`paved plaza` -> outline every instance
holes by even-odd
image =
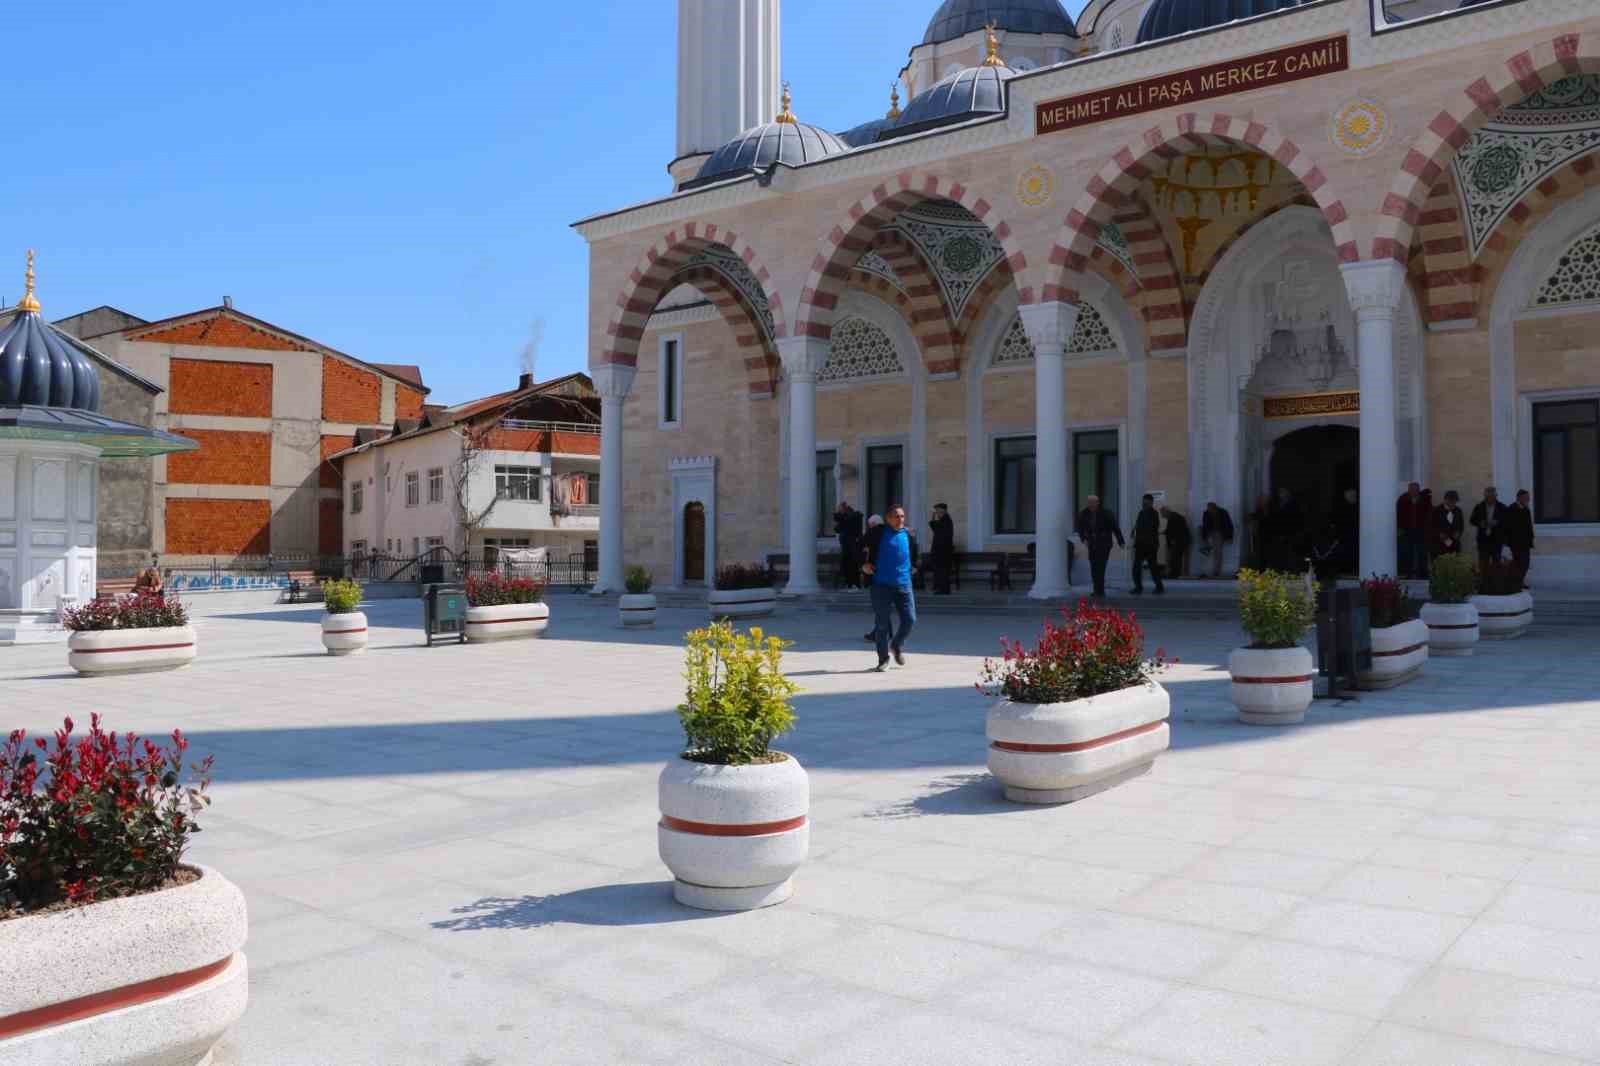
[[[1304,726],[1269,731],[1234,724],[1224,663],[1238,636],[1231,623],[1191,615],[1146,621],[1150,642],[1183,659],[1170,674],[1173,748],[1147,777],[1068,808],[1007,805],[984,769],[983,700],[972,684],[1000,635],[1032,636],[1028,614],[929,613],[914,638],[908,668],[874,676],[862,615],[782,608],[770,627],[796,643],[786,662],[801,686],[798,731],[781,742],[811,773],[812,852],[790,903],[760,912],[717,916],[677,907],[656,851],[656,772],[677,750],[682,634],[703,616],[687,608],[664,610],[655,632],[621,632],[610,605],[559,593],[545,641],[424,649],[416,600],[372,604],[373,648],[350,660],[321,654],[317,608],[196,597],[202,657],[186,672],[96,680],[70,676],[61,646],[0,649],[6,725],[43,730],[99,710],[112,728],[161,734],[179,725],[219,761],[214,805],[192,855],[240,884],[250,904],[249,1011],[217,1053],[217,1066],[520,1066],[524,1064],[828,1064],[1538,1066],[1600,1061],[1600,690],[1594,627],[1542,622],[1521,642],[1484,645],[1471,660],[1433,660],[1419,682],[1352,702],[1317,702]]]

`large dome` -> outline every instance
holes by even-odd
[[[783,110],[774,121],[747,130],[715,151],[702,166],[695,178],[683,183],[682,188],[689,189],[781,163],[790,166],[796,166],[846,151],[850,147],[831,132],[797,121],[790,109],[790,98],[787,86],[784,91]]]
[[[923,45],[943,43],[982,29],[991,22],[1000,30],[1017,33],[1076,35],[1074,23],[1057,0],[944,0],[929,22],[923,41]]]
[[[1143,43],[1224,24],[1233,21],[1296,7],[1311,0],[1157,0],[1145,11],[1136,41]]]

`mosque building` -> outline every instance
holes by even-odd
[[[1054,0],[946,0],[935,9],[900,72],[862,81],[860,125],[829,131],[805,122],[805,87],[779,78],[779,0],[679,0],[678,146],[668,195],[576,223],[590,250],[590,373],[602,397],[601,586],[620,591],[624,565],[643,564],[674,587],[706,581],[718,566],[790,552],[789,593],[818,589],[817,552],[833,550],[831,510],[841,498],[870,513],[901,502],[918,529],[935,501],[951,505],[961,552],[1036,551],[1033,596],[1067,595],[1072,515],[1095,493],[1130,523],[1142,493],[1157,492],[1192,521],[1213,501],[1242,521],[1264,495],[1287,487],[1312,517],[1358,489],[1360,572],[1397,572],[1397,497],[1411,480],[1472,505],[1487,486],[1532,492],[1538,542],[1530,582],[1600,585],[1600,5],[1572,0],[1092,0],[1075,20]]]

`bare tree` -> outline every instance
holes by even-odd
[[[457,520],[458,556],[465,558],[471,549],[475,536],[487,523],[500,498],[497,488],[491,490],[486,501],[474,500],[470,487],[486,461],[493,424],[477,425],[467,422],[460,426],[461,446],[453,472]]]

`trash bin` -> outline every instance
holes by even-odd
[[[465,623],[468,603],[465,589],[460,585],[440,583],[426,585],[423,603],[425,615],[424,622],[427,646],[432,646],[437,638],[445,639],[454,638],[457,643],[466,643]]]

